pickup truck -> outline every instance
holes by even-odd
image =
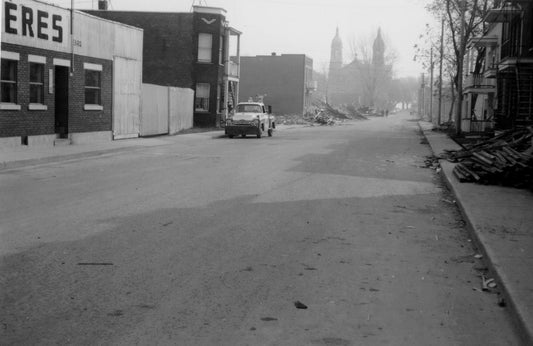
[[[261,138],[264,132],[267,132],[268,136],[272,136],[275,125],[275,118],[271,113],[271,106],[266,107],[262,102],[242,102],[237,104],[233,115],[226,120],[225,129],[225,133],[230,139],[237,135],[244,137],[248,134],[256,135],[258,139]]]

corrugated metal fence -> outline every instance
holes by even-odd
[[[166,134],[174,134],[182,130],[192,128],[193,126],[193,113],[194,91],[190,89],[167,87],[149,84],[142,84],[142,107],[140,133],[141,136],[148,136]]]

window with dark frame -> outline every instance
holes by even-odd
[[[85,105],[101,105],[101,71],[95,70],[85,69]]]
[[[44,64],[38,63],[30,63],[30,103],[39,104],[44,104]]]
[[[1,82],[1,103],[8,103],[17,104],[17,70],[18,62],[15,60],[1,59],[1,74],[0,78]]]

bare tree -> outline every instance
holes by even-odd
[[[461,110],[462,96],[460,90],[462,86],[463,62],[468,41],[471,38],[482,33],[484,22],[483,20],[489,8],[493,6],[494,0],[434,0],[425,8],[439,20],[444,19],[446,31],[445,34],[445,51],[446,57],[439,57],[448,63],[448,72],[453,75],[453,82],[455,89],[460,91],[456,93],[457,99],[456,116],[455,120],[457,133],[460,133]],[[421,40],[425,40],[425,48],[419,45],[416,58],[427,61],[427,52],[432,46],[436,46],[438,41],[435,38],[434,31],[428,31],[428,35],[421,35]],[[481,57],[475,67],[481,69]],[[480,50],[478,57],[482,56],[484,52]]]
[[[378,66],[373,63],[373,45],[376,34],[369,34],[364,36],[352,36],[349,42],[351,63],[350,66],[357,70],[359,87],[362,98],[362,105],[377,107],[382,109],[391,107],[392,102],[390,98],[392,83],[393,67],[397,57],[396,52],[392,46],[389,39],[384,35],[382,37],[385,43],[385,62],[384,66]]]

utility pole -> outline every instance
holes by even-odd
[[[420,113],[423,118],[426,112],[425,92],[425,75],[426,74],[422,73],[421,80],[421,96]]]
[[[460,36],[460,40],[459,55],[457,63],[458,63],[458,81],[457,86],[458,98],[456,114],[455,122],[456,128],[456,135],[461,135],[462,129],[461,129],[463,94],[463,74],[465,46],[465,23],[466,1],[462,0],[461,5],[461,15]]]
[[[430,54],[431,54],[430,59],[430,94],[429,117],[429,121],[432,122],[433,120],[433,92],[434,74],[433,76],[434,70],[433,51],[433,47],[431,47]]]
[[[439,93],[438,108],[437,125],[440,126],[442,113],[442,94],[443,80],[442,76],[443,70],[443,63],[444,43],[443,45],[444,37],[444,18],[442,18],[441,30],[440,51],[439,73]]]

